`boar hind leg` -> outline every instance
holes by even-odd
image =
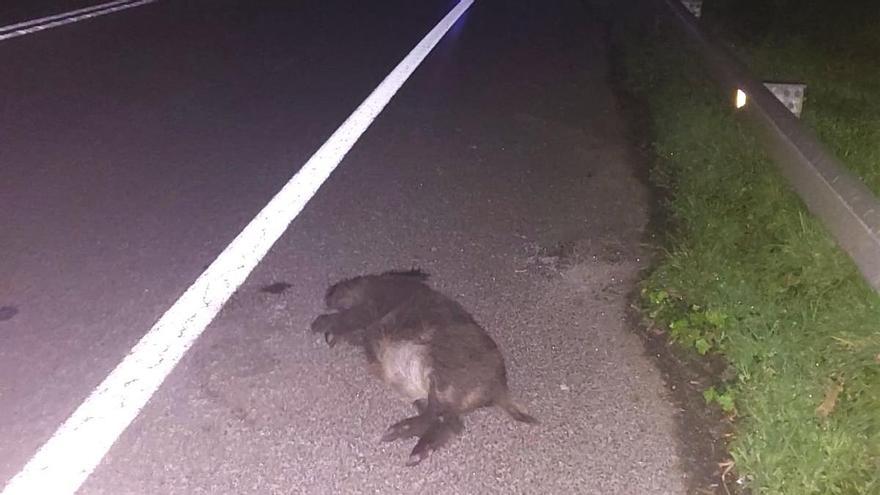
[[[418,464],[428,457],[433,452],[442,447],[463,430],[463,425],[459,415],[452,413],[445,413],[436,416],[425,433],[420,436],[419,440],[413,449],[406,464],[408,466],[414,466]]]
[[[459,415],[451,410],[448,405],[443,404],[438,400],[436,388],[433,381],[427,399],[420,399],[413,402],[414,407],[419,411],[417,415],[403,420],[391,425],[382,437],[383,442],[416,437],[420,438],[412,451],[406,465],[411,466],[418,464],[428,457],[432,452],[440,448],[456,435],[463,431],[463,424]]]
[[[390,426],[386,431],[382,437],[382,442],[388,442],[397,440],[423,436],[435,422],[435,416],[423,413],[400,421]]]
[[[417,411],[417,415],[400,421],[392,425],[387,429],[382,438],[382,442],[387,442],[416,437],[420,437],[426,433],[436,418],[436,414],[433,410],[435,404],[427,399],[418,399],[413,402],[413,405]]]

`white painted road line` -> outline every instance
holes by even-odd
[[[157,0],[117,0],[114,1],[40,18],[0,27],[0,41],[80,21],[156,2]]]
[[[450,28],[472,4],[474,0],[461,0],[411,51],[360,105],[155,324],[120,363],[59,428],[3,490],[2,495],[69,495],[74,493],[94,470],[120,435],[134,419],[175,366],[232,295],[296,217],[398,90]]]
[[[0,27],[0,32],[5,32],[18,30],[40,24],[48,23],[53,21],[99,10],[112,7],[119,5],[133,2],[135,0],[117,0],[105,3],[93,5],[75,10],[38,18]]]

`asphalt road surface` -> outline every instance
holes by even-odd
[[[81,494],[316,493],[532,493],[660,494],[685,492],[673,414],[663,383],[624,316],[642,261],[639,245],[650,208],[611,88],[601,27],[579,1],[533,2],[478,0],[422,64],[160,388],[80,490]],[[254,215],[455,2],[445,1],[322,2],[163,0],[158,3],[0,42],[0,417],[0,486],[10,479]],[[412,443],[379,443],[383,430],[412,410],[365,372],[361,355],[352,348],[333,348],[308,331],[327,285],[343,277],[416,265],[431,273],[434,286],[459,299],[492,334],[506,356],[514,395],[542,423],[533,426],[513,422],[497,408],[468,415],[464,434],[416,468],[403,467]],[[2,25],[28,18],[27,8],[9,9]],[[279,295],[261,289],[278,281],[291,285]],[[37,2],[42,16],[52,2]]]

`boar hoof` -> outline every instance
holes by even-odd
[[[329,314],[324,314],[319,316],[311,323],[310,328],[312,332],[319,333],[325,333],[330,331],[333,324],[333,315]]]
[[[431,418],[423,415],[418,415],[400,421],[390,426],[386,431],[382,437],[382,442],[388,442],[396,440],[423,436],[431,425]]]
[[[425,459],[430,455],[430,451],[424,451],[417,453],[412,453],[405,464],[408,467],[412,467],[417,465],[421,463]]]

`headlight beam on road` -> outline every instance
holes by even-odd
[[[121,434],[136,417],[153,394],[231,296],[280,237],[394,95],[451,27],[472,4],[474,0],[461,0],[409,53],[343,123],[151,328],[107,377],[72,414],[3,490],[2,495],[73,495],[94,470]]]

